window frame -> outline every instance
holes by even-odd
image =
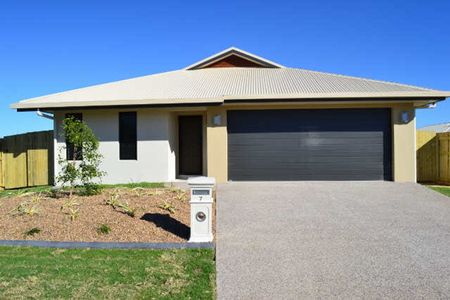
[[[119,160],[138,160],[137,133],[137,111],[124,111],[118,113],[118,131],[119,139],[118,137],[119,145]],[[127,130],[130,130],[134,132],[127,132],[123,132]],[[131,119],[126,119],[131,117]]]

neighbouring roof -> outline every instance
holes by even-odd
[[[401,84],[346,76],[285,67],[260,57],[235,48],[230,48],[181,70],[156,74],[87,87],[39,97],[25,100],[12,104],[11,107],[20,110],[62,108],[137,105],[153,105],[220,104],[226,101],[255,100],[309,99],[313,101],[328,99],[342,100],[367,98],[374,99],[418,99],[441,100],[450,96],[450,92],[441,91]]]
[[[450,122],[446,123],[443,123],[439,124],[431,125],[424,127],[420,128],[419,130],[423,131],[427,131],[438,132],[438,133],[443,132],[450,132]]]

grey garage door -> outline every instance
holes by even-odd
[[[389,109],[313,109],[309,110],[234,110],[228,111],[228,164],[229,180],[391,180],[391,126]]]

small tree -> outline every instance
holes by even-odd
[[[101,162],[102,156],[98,151],[99,144],[98,140],[90,128],[83,122],[72,117],[68,117],[63,122],[62,128],[66,143],[72,146],[74,151],[71,151],[72,157],[64,157],[60,151],[58,160],[61,170],[56,180],[64,186],[70,186],[69,195],[71,197],[76,186],[81,185],[85,188],[87,192],[97,190],[98,185],[95,179],[99,181],[106,173],[100,170],[99,166]],[[61,150],[68,150],[64,146]]]

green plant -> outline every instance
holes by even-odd
[[[32,228],[24,233],[26,237],[27,236],[34,236],[35,234],[39,234],[41,231],[42,230],[36,227],[35,227],[33,228]]]
[[[41,200],[41,197],[39,193],[38,195],[34,195],[32,198],[21,202],[12,212],[16,215],[27,215],[31,217],[38,214],[39,211],[38,206]]]
[[[57,199],[62,197],[62,192],[61,188],[52,188],[51,190],[47,192],[47,195],[48,197]]]
[[[175,207],[171,204],[166,201],[165,201],[158,206],[159,208],[169,212],[171,214],[175,213]]]
[[[178,193],[180,190],[181,189],[171,186],[169,189],[170,192],[174,193]]]
[[[71,197],[75,189],[77,184],[81,183],[81,185],[91,191],[97,189],[89,186],[97,185],[93,182],[106,174],[106,173],[100,170],[99,167],[101,162],[102,156],[98,151],[99,144],[98,140],[91,129],[83,122],[72,117],[64,119],[62,127],[64,136],[67,143],[70,143],[73,147],[73,157],[66,157],[62,153],[67,148],[63,147],[60,150],[58,162],[60,166],[61,171],[57,177],[57,182],[69,187],[69,197]],[[81,157],[77,154],[82,153]]]
[[[101,185],[89,183],[90,184],[86,184],[81,187],[80,195],[85,196],[90,196],[97,195],[101,194],[102,190],[103,189]]]
[[[119,190],[115,190],[105,202],[106,205],[109,205],[113,207],[113,209],[115,209],[119,206],[120,202],[119,199],[120,195],[118,191]]]
[[[182,190],[178,190],[176,193],[175,198],[179,201],[180,201],[184,200],[186,196],[186,192]]]
[[[102,224],[97,228],[97,232],[100,234],[109,234],[111,230],[111,228],[106,224]]]
[[[140,187],[136,187],[132,189],[132,190],[137,197],[141,197],[144,194],[145,190],[144,188]]]
[[[156,189],[152,190],[151,190],[146,193],[150,196],[154,196],[161,195],[163,192],[161,190]]]
[[[76,199],[70,198],[68,199],[70,200],[66,200],[61,207],[61,211],[66,214],[70,216],[71,221],[73,221],[79,217],[79,210],[78,206],[80,205],[77,201],[76,203]]]
[[[116,189],[105,202],[106,205],[110,205],[114,210],[118,210],[132,217],[135,217],[136,209],[129,206],[128,202],[121,202],[119,198],[121,196],[120,195]]]
[[[119,208],[126,214],[131,217],[135,217],[136,212],[136,208],[131,208],[127,202],[122,202],[124,203],[119,203],[118,209]]]
[[[69,216],[71,220],[72,221],[73,221],[79,217],[79,209],[77,208],[69,208],[68,212],[67,213]]]

